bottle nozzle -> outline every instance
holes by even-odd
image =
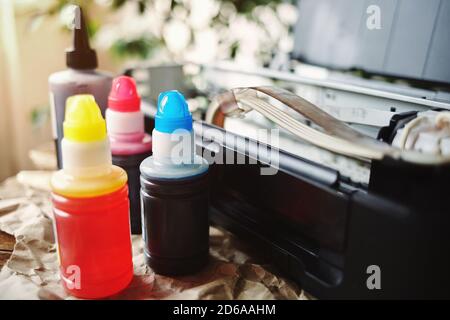
[[[78,69],[95,69],[98,65],[96,51],[90,48],[86,24],[82,10],[79,6],[74,6],[75,13],[74,17],[73,28],[73,45],[71,49],[66,50],[66,63],[69,68]]]
[[[105,121],[102,117],[100,110],[92,95],[76,95],[68,98],[67,100],[66,107],[65,120],[63,124],[64,130],[64,138],[76,142],[90,142],[103,140],[107,137],[106,130],[106,126]]]
[[[137,91],[136,84],[133,78],[125,76],[119,76],[113,80],[112,87],[109,95],[108,102],[108,107],[115,111],[122,112],[135,112],[140,111],[140,106],[141,100],[139,95]]]
[[[192,116],[188,108],[188,106],[184,97],[181,93],[175,90],[169,91],[163,92],[159,95],[158,100],[157,113],[155,119],[155,129],[160,132],[171,133],[178,129],[184,129],[192,132]]]

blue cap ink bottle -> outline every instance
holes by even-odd
[[[183,95],[177,91],[169,91],[160,93],[155,121],[155,128],[152,133],[152,147],[153,155],[145,159],[140,165],[143,236],[145,244],[144,251],[147,263],[156,273],[170,275],[179,275],[193,273],[202,268],[208,262],[209,248],[209,232],[208,209],[209,198],[208,167],[207,161],[195,153],[194,133],[192,127],[192,116]]]

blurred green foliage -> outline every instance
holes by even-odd
[[[111,50],[114,55],[119,58],[130,57],[137,57],[143,59],[149,58],[154,51],[158,47],[163,44],[158,39],[152,38],[146,38],[142,37],[140,38],[131,40],[121,39],[118,40],[112,45]]]
[[[111,45],[110,49],[113,55],[121,59],[131,57],[145,59],[149,58],[155,52],[157,48],[164,45],[162,40],[149,37],[145,35],[137,39],[118,39]],[[83,9],[87,23],[88,31],[90,37],[94,36],[101,26],[101,22],[94,17],[89,15],[89,9],[95,2],[95,0],[56,0],[54,4],[49,7],[46,13],[39,12],[35,16],[44,14],[51,15],[59,14],[67,5],[73,4],[78,5]],[[283,3],[295,3],[295,0],[217,0],[223,3],[227,2],[232,4],[236,9],[237,13],[243,14],[250,17],[253,9],[258,6],[269,6],[274,7],[278,4]],[[155,0],[112,0],[110,6],[112,11],[121,9],[125,4],[134,3],[138,14],[143,14],[149,6]],[[230,48],[230,57],[233,58],[239,48],[239,43],[235,42]],[[176,6],[183,6],[182,0],[166,0],[171,2],[172,11]],[[216,21],[220,20],[220,13],[213,19]],[[226,26],[229,22],[222,21]]]

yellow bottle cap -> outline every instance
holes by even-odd
[[[99,141],[105,139],[107,134],[106,131],[106,124],[101,114],[100,109],[92,95],[75,95],[68,98],[66,102],[65,119],[63,124],[64,138],[76,142],[88,142]]]

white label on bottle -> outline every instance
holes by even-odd
[[[49,92],[50,109],[52,128],[52,134],[54,139],[57,139],[57,123],[55,111],[55,105],[54,96],[52,92]]]

